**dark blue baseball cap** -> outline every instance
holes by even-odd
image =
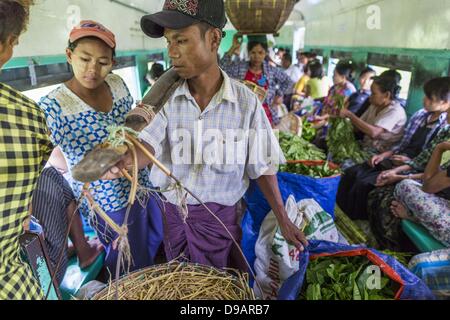
[[[166,0],[162,11],[142,17],[141,22],[141,28],[146,35],[153,38],[159,38],[163,37],[165,28],[173,29],[176,30],[185,28],[200,22],[204,22],[216,28],[222,29],[225,27],[227,20],[226,20],[224,4],[223,0]]]

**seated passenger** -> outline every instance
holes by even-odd
[[[297,83],[295,84],[293,92],[294,93],[292,99],[295,101],[301,101],[305,98],[306,94],[306,85],[310,79],[310,73],[309,64],[308,64],[304,66],[303,75]]]
[[[36,187],[33,192],[32,203],[32,215],[38,220],[44,231],[45,241],[53,271],[57,271],[56,278],[57,283],[61,283],[66,271],[70,253],[67,236],[69,224],[70,228],[69,236],[73,244],[74,250],[78,258],[80,268],[85,268],[91,265],[103,250],[102,245],[95,241],[88,242],[85,237],[81,218],[77,208],[77,203],[71,188],[66,180],[60,172],[54,167],[46,167],[38,179]],[[58,270],[54,269],[58,266]]]
[[[283,96],[282,92],[277,90],[275,96],[272,107],[275,110],[277,110],[277,116],[281,119],[287,115],[288,115],[289,112],[286,106],[283,102]]]
[[[415,180],[407,179],[400,182],[395,189],[395,195],[396,201],[393,201],[391,208],[393,215],[399,219],[407,219],[423,225],[430,233],[435,238],[442,242],[445,246],[450,247],[450,162],[445,163],[443,171],[440,166],[445,152],[450,151],[450,142],[444,142],[437,145],[426,168],[423,179],[423,184]]]
[[[312,60],[308,65],[308,74],[311,76],[306,85],[306,91],[305,96],[310,97],[314,99],[321,99],[326,97],[328,93],[329,89],[329,82],[328,78],[324,74],[323,65],[317,60]]]
[[[356,89],[352,82],[353,80],[352,74],[353,70],[351,64],[347,63],[339,63],[336,67],[334,72],[333,79],[334,84],[329,91],[319,115],[314,117],[315,127],[319,129],[313,143],[320,148],[325,150],[327,149],[326,138],[328,130],[328,122],[330,114],[335,111],[336,105],[335,100],[337,96],[341,96],[345,98],[345,102],[356,90]]]
[[[362,145],[364,151],[371,156],[390,150],[402,137],[407,119],[406,113],[404,109],[396,100],[401,87],[398,86],[396,81],[390,78],[380,77],[375,77],[372,86],[371,105],[360,119],[353,113],[347,109],[340,110],[339,115],[342,118],[349,118],[357,131],[363,132],[365,135]],[[356,164],[353,159],[347,159],[342,166],[343,170]]]
[[[427,82],[424,87],[425,94],[424,101],[424,108],[415,113],[410,120],[406,129],[402,141],[392,149],[384,153],[373,156],[368,163],[361,164],[347,169],[340,182],[337,198],[337,203],[344,212],[350,217],[354,219],[367,218],[367,200],[369,192],[376,188],[377,178],[384,170],[388,170],[400,165],[403,165],[405,161],[415,158],[421,151],[425,149],[441,128],[447,124],[447,111],[450,106],[447,101],[442,100],[442,92],[446,92],[450,87],[450,83],[449,78],[438,78]]]
[[[366,101],[368,101],[371,94],[371,86],[373,82],[373,77],[377,74],[374,70],[368,67],[360,73],[359,79],[360,89],[349,97],[348,104],[348,110],[356,114],[362,107]]]

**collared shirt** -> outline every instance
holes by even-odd
[[[425,124],[431,115],[431,113],[426,111],[425,109],[421,109],[414,114],[411,118],[405,130],[403,138],[400,143],[391,150],[396,153],[406,148],[410,143],[413,136],[418,129]],[[447,113],[442,113],[439,118],[435,123],[432,129],[428,134],[426,138],[425,143],[423,147],[425,149],[430,141],[432,137],[434,137],[437,131],[447,123]]]
[[[290,77],[294,84],[298,82],[300,80],[304,73],[302,70],[298,65],[291,65],[287,70],[286,68],[285,73]]]
[[[28,215],[32,192],[35,187],[37,179],[50,155],[53,147],[50,141],[48,131],[43,113],[35,103],[10,87],[0,83],[0,300],[23,299],[40,299],[42,294],[38,282],[34,279],[31,269],[20,259],[20,251],[19,236],[24,232],[23,223]]]
[[[423,173],[437,145],[440,143],[450,140],[450,126],[448,124],[442,127],[436,136],[428,145],[426,149],[422,151],[419,155],[410,161],[405,163],[410,166],[415,170]],[[444,167],[445,167],[449,164],[445,164]]]
[[[285,94],[291,94],[294,86],[294,82],[290,78],[284,71],[279,68],[270,66],[268,62],[264,60],[263,65],[263,73],[268,78],[269,84],[267,95],[265,102],[269,106],[272,116],[273,123],[276,125],[280,123],[280,119],[278,117],[278,111],[271,107],[277,90],[279,90]],[[220,63],[223,70],[232,78],[239,80],[244,80],[249,67],[249,61],[232,61],[232,57],[226,53],[220,62]]]
[[[212,202],[230,206],[236,204],[243,196],[248,188],[250,179],[256,179],[270,171],[275,174],[277,161],[284,164],[284,157],[260,102],[255,94],[243,84],[230,78],[222,71],[224,80],[221,88],[212,99],[209,105],[202,112],[189,90],[187,81],[179,87],[148,127],[142,131],[140,138],[153,147],[157,158],[180,180],[182,184],[191,190],[205,203]],[[151,179],[153,184],[165,190],[172,185],[173,181],[154,165],[151,172]],[[172,190],[163,193],[169,202],[177,205],[181,200],[176,191]],[[187,199],[187,204],[199,204],[189,195]],[[250,130],[257,130],[258,136],[247,135]],[[266,155],[265,150],[271,150],[271,156]]]
[[[56,145],[60,146],[67,161],[70,170],[83,159],[85,155],[97,146],[105,141],[109,135],[108,126],[124,124],[127,113],[132,109],[133,99],[123,80],[118,75],[110,74],[104,79],[111,91],[113,98],[113,106],[109,113],[97,111],[82,100],[65,85],[63,84],[41,100],[39,104],[45,114],[51,133],[52,142]],[[130,182],[124,178],[107,181],[101,180],[93,182],[90,185],[94,199],[106,213],[118,211],[127,206],[129,193],[131,188]],[[145,169],[139,171],[139,183],[144,187],[150,187],[149,170]],[[71,184],[76,198],[80,197],[83,187],[83,183],[72,180]],[[86,215],[90,212],[87,203],[83,201],[81,208],[81,212]]]

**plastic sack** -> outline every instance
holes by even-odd
[[[262,223],[258,239],[255,246],[256,260],[254,266],[257,280],[260,285],[263,292],[260,291],[259,286],[254,286],[255,292],[257,296],[272,300],[276,299],[278,295],[278,291],[283,282],[299,270],[299,251],[292,245],[287,243],[282,234],[275,216],[272,210],[266,217]],[[332,217],[327,213],[312,199],[302,200],[297,204],[294,197],[290,196],[285,204],[285,208],[289,218],[299,229],[303,229],[308,240],[314,239],[327,240],[337,242],[339,238],[338,232],[334,224]]]
[[[336,256],[346,257],[353,256],[366,256],[374,265],[379,266],[381,270],[385,274],[392,280],[400,284],[400,288],[394,299],[409,300],[431,300],[435,299],[434,295],[421,279],[420,279],[394,258],[390,256],[362,246],[351,246],[323,241],[311,241],[306,251],[300,255],[299,263],[300,267],[299,271],[286,280],[279,291],[278,300],[296,300],[299,295],[302,288],[306,272],[310,259],[319,257]]]
[[[423,280],[426,285],[430,288],[437,299],[444,300],[450,300],[450,249],[445,249],[417,255],[411,259],[408,267],[413,273]]]
[[[306,199],[313,199],[328,213],[334,218],[334,212],[337,192],[341,176],[318,179],[300,175],[287,173],[278,173],[277,178],[283,202],[284,204],[292,194],[297,202]],[[247,208],[241,224],[243,235],[241,244],[244,254],[252,267],[255,261],[255,245],[259,235],[261,226],[267,215],[271,210],[270,206],[257,185],[255,181],[251,181],[250,186],[244,198]]]

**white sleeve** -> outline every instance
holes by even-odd
[[[256,107],[251,121],[250,128],[248,150],[248,157],[246,167],[246,172],[249,178],[253,180],[257,179],[263,175],[273,175],[277,173],[279,164],[284,164],[286,160],[281,149],[278,141],[273,131],[269,121],[261,104],[256,97],[254,101]]]
[[[167,126],[168,122],[163,108],[156,116],[150,124],[140,133],[139,138],[145,142],[153,147],[155,151],[155,157],[158,158],[161,156],[162,150],[162,146],[167,136]]]

